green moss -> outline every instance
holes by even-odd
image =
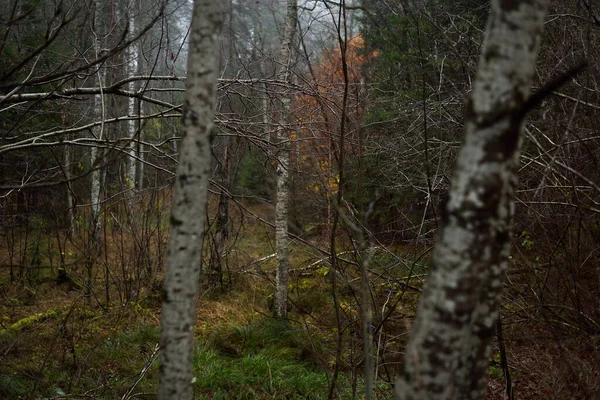
[[[65,313],[65,311],[58,308],[54,308],[49,311],[38,313],[22,319],[16,322],[10,326],[6,329],[0,330],[0,340],[9,338],[21,331],[29,328],[37,324],[41,323],[50,319],[57,319],[62,317]]]

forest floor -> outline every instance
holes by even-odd
[[[292,246],[292,272],[290,284],[290,321],[278,321],[271,317],[275,259],[270,228],[258,219],[250,218],[239,224],[235,247],[230,249],[230,260],[223,281],[213,277],[203,283],[199,301],[196,333],[198,345],[194,360],[195,390],[198,399],[327,399],[334,369],[339,371],[336,387],[337,399],[361,398],[363,384],[361,327],[358,297],[359,273],[347,265],[339,276],[339,324],[334,312],[329,271],[325,257],[297,241]],[[107,281],[104,267],[95,267],[92,295],[86,295],[82,283],[86,275],[85,265],[73,265],[69,270],[70,280],[58,279],[58,269],[41,269],[12,282],[6,267],[0,273],[0,399],[156,399],[160,307],[160,269],[146,277],[132,276],[130,271],[117,276],[119,257],[108,258],[112,273]],[[503,309],[504,335],[508,362],[516,397],[520,399],[600,399],[600,336],[594,336],[536,318],[524,319],[508,305]],[[373,347],[378,349],[375,399],[391,399],[393,381],[401,366],[402,350],[413,317],[417,294],[404,289],[402,299],[373,338]],[[488,399],[504,399],[506,385],[496,341],[489,371]],[[376,306],[383,305],[393,291],[377,290],[384,285],[372,276]],[[407,258],[418,259],[424,250],[404,247],[394,250]],[[318,232],[305,240],[316,245],[328,239]],[[253,211],[265,219],[269,211],[258,208]],[[406,285],[418,290],[420,282],[417,278]],[[115,229],[111,243],[127,242],[117,238]],[[61,250],[75,253],[78,246],[67,247]],[[3,252],[1,264],[5,265],[9,255]],[[43,266],[50,261],[45,257],[37,262]]]

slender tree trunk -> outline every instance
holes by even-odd
[[[213,134],[216,97],[216,84],[219,72],[219,43],[222,26],[222,14],[219,0],[196,0],[194,4],[189,47],[187,89],[185,97],[183,123],[184,128],[179,165],[177,169],[174,198],[171,215],[171,226],[163,294],[161,321],[161,348],[158,396],[161,400],[189,400],[193,399],[192,382],[192,361],[194,353],[194,333],[198,292],[198,283],[201,270],[201,259],[211,158],[211,143]]]
[[[405,370],[396,387],[397,397],[401,399],[485,399],[486,378],[491,345],[497,319],[499,299],[510,250],[510,239],[514,205],[515,170],[518,160],[521,129],[525,110],[523,104],[528,97],[548,0],[493,0],[481,57],[471,99],[467,109],[466,136],[441,221],[442,225],[434,251],[432,269],[422,296],[412,334],[405,353]]]
[[[139,120],[137,126],[138,134],[138,139],[139,141],[136,148],[137,164],[138,165],[136,178],[137,180],[137,190],[140,194],[144,189],[144,152],[145,151],[144,146],[142,143],[145,137],[144,133],[141,129],[141,124]],[[138,99],[138,116],[142,117],[141,109],[142,108],[140,103]]]
[[[86,273],[85,294],[88,302],[91,302],[93,270],[95,259],[100,249],[100,245],[101,223],[100,219],[101,199],[101,181],[100,166],[102,163],[102,149],[92,146],[90,149],[90,160],[92,171],[91,175],[90,194],[90,211],[89,230],[90,234],[86,264]],[[109,30],[106,23],[103,6],[106,4],[101,0],[94,0],[94,53],[98,58],[106,39],[104,32]],[[104,121],[106,108],[104,102],[104,95],[101,93],[94,96],[94,106],[93,115],[96,120]],[[104,129],[104,125],[102,122],[99,126],[92,128],[92,135],[95,139],[102,140],[105,134]],[[99,88],[103,88],[106,76],[106,69],[101,68],[95,73]]]
[[[90,192],[91,214],[90,228],[92,233],[91,240],[94,252],[99,249],[100,241],[100,203],[101,181],[100,166],[102,163],[102,150],[96,147],[91,147],[90,154],[90,160],[93,170],[91,176],[91,188]],[[94,0],[94,49],[95,55],[98,59],[102,49],[106,44],[106,37],[105,32],[110,31],[106,17],[105,0]],[[106,106],[104,102],[104,95],[101,93],[94,96],[94,116],[96,120],[104,121],[106,116]],[[92,129],[92,136],[99,141],[103,139],[105,135],[105,127],[103,123]],[[96,74],[96,78],[99,88],[103,89],[106,79],[106,68],[101,67]]]
[[[230,185],[230,146],[231,142],[230,137],[225,137],[225,146],[223,152],[223,160],[221,166],[221,176],[220,183],[222,187],[220,190],[218,209],[216,219],[216,228],[212,261],[211,272],[215,273],[220,285],[223,286],[223,257],[225,245],[229,231],[229,197],[228,192]]]
[[[100,241],[100,232],[101,228],[100,219],[100,198],[101,176],[99,166],[101,163],[102,150],[96,147],[91,147],[90,152],[90,156],[92,168],[94,168],[91,175],[91,183],[90,196],[91,210],[90,223],[91,237],[90,239],[92,248],[96,251],[99,247]],[[94,114],[104,119],[102,101],[102,95],[96,95],[94,99]],[[99,128],[93,128],[93,134],[96,139],[102,139],[103,133],[103,127]]]
[[[275,225],[277,262],[275,302],[275,316],[282,318],[287,316],[287,306],[289,267],[289,259],[288,255],[289,249],[288,220],[289,188],[290,130],[290,110],[291,96],[286,90],[279,99],[280,103],[279,118],[277,129],[278,154],[277,161],[277,189]],[[298,21],[296,0],[287,0],[287,7],[286,22],[284,30],[280,52],[278,58],[278,65],[277,80],[284,82],[291,82],[291,64],[293,57],[294,42]]]
[[[66,184],[67,208],[67,213],[69,228],[69,234],[71,238],[75,238],[75,203],[72,185],[71,182],[71,147],[67,145],[64,146],[63,160],[65,176]],[[66,126],[66,122],[63,117],[63,126],[67,127]]]
[[[90,152],[91,163],[93,170],[91,176],[90,203],[91,207],[89,232],[90,232],[86,265],[86,275],[85,294],[88,301],[91,301],[92,286],[94,261],[99,251],[100,247],[101,221],[100,223],[100,196],[101,180],[100,171],[98,165],[101,159],[101,150],[96,147],[91,147]],[[96,95],[94,101],[95,114],[103,118],[102,107],[100,104],[102,102],[101,95]],[[96,138],[101,138],[102,134],[102,128],[97,132],[92,132]]]
[[[219,170],[219,180],[220,188],[218,209],[216,219],[213,253],[211,259],[210,272],[214,274],[221,287],[223,287],[223,258],[225,245],[229,232],[229,193],[231,180],[230,157],[230,153],[232,145],[232,136],[227,136],[222,138],[224,142],[223,155]],[[232,63],[234,58],[234,40],[233,17],[233,1],[229,0],[226,13],[227,13],[227,60],[223,63],[225,68],[224,74],[231,76],[228,72],[232,67]],[[231,112],[230,106],[226,112]]]
[[[128,119],[127,126],[128,136],[130,140],[129,147],[130,156],[128,160],[125,183],[128,191],[128,197],[130,201],[130,206],[132,206],[135,199],[137,157],[138,147],[136,139],[136,131],[137,121],[133,119]],[[139,52],[137,43],[133,43],[126,48],[125,55],[125,68],[127,77],[132,77],[136,75],[138,71],[138,62]],[[136,0],[129,0],[127,3],[127,9],[126,13],[128,24],[128,32],[127,34],[129,41],[135,37],[137,6]],[[136,99],[133,97],[128,97],[128,117],[133,117],[136,113]],[[132,92],[136,90],[136,84],[134,80],[128,83],[128,90]]]

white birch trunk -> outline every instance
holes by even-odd
[[[94,260],[100,250],[101,230],[100,212],[101,208],[100,198],[101,186],[100,164],[102,164],[102,150],[94,146],[90,148],[91,169],[93,168],[91,176],[90,199],[90,206],[91,210],[90,217],[90,235],[88,247],[88,259],[86,263],[86,276],[85,295],[88,303],[91,304],[91,300]],[[104,108],[102,95],[96,95],[94,98],[94,116],[104,121]],[[92,129],[93,138],[102,139],[103,135],[103,124]],[[101,86],[104,82],[104,72],[98,71],[98,81]]]
[[[98,249],[100,240],[100,232],[101,228],[100,221],[100,172],[97,167],[100,158],[99,151],[96,147],[91,147],[91,159],[92,167],[95,168],[91,175],[91,190],[90,194],[91,212],[91,228],[92,236],[91,234],[92,245],[94,249]]]
[[[286,90],[280,97],[280,106],[277,130],[278,153],[277,164],[277,184],[276,207],[275,226],[277,262],[275,302],[275,316],[282,318],[287,316],[288,279],[289,275],[289,259],[288,255],[289,249],[288,221],[289,187],[290,131],[289,125],[291,121],[290,112],[291,95]],[[291,64],[293,56],[294,41],[297,28],[297,0],[287,0],[287,7],[286,20],[278,62],[277,79],[282,82],[291,82]]]
[[[170,235],[163,293],[161,321],[161,347],[158,396],[161,400],[173,399],[191,400],[193,396],[192,383],[192,363],[194,352],[194,336],[199,277],[201,270],[201,259],[211,158],[211,143],[213,134],[216,97],[216,85],[219,72],[219,43],[222,26],[222,14],[219,0],[196,0],[194,4],[189,46],[187,89],[185,97],[183,120],[183,136],[180,148],[181,152],[176,177],[172,210]]]
[[[471,99],[467,109],[466,138],[458,160],[433,257],[433,266],[420,302],[411,337],[405,353],[405,370],[396,387],[397,399],[485,399],[487,370],[503,279],[507,266],[514,206],[513,197],[523,115],[523,103],[528,98],[548,0],[493,0],[481,57]]]
[[[71,153],[69,145],[63,145],[63,165],[66,183],[67,209],[69,228],[69,234],[72,239],[75,235],[75,203],[71,179],[72,178],[71,171]],[[62,121],[63,130],[67,128],[67,119],[65,110],[63,110]],[[70,134],[66,135],[67,140],[70,139]]]
[[[129,147],[130,156],[128,160],[128,164],[126,178],[126,183],[131,201],[133,201],[135,192],[136,184],[137,151],[136,132],[136,120],[130,119],[128,122],[128,136],[130,140]],[[138,61],[139,53],[137,43],[133,43],[126,48],[126,72],[127,76],[131,77],[136,75],[138,71]],[[136,0],[129,1],[128,12],[128,40],[135,38],[135,33],[137,5]],[[136,112],[136,99],[133,97],[128,97],[128,116],[133,117]],[[128,84],[128,90],[134,92],[137,84],[133,81]]]

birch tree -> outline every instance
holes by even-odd
[[[163,295],[161,321],[161,348],[158,399],[192,400],[192,363],[199,276],[201,271],[201,253],[203,240],[211,157],[211,145],[214,128],[215,107],[219,66],[219,42],[222,26],[222,14],[219,0],[195,0],[193,10],[188,59],[187,87],[184,104],[183,121],[184,132],[180,149],[180,158],[176,176],[174,197],[171,216],[171,226]]]
[[[127,121],[128,136],[130,139],[129,149],[130,155],[128,163],[126,178],[126,185],[129,192],[130,200],[133,204],[134,192],[136,185],[136,170],[138,154],[138,147],[136,139],[136,120],[132,118]],[[138,62],[139,52],[138,47],[138,43],[133,43],[126,48],[125,57],[126,74],[129,78],[135,76],[138,72],[139,67]],[[136,34],[137,2],[133,0],[128,2],[126,14],[128,23],[128,40],[134,41]],[[135,97],[128,97],[128,116],[131,117],[135,116],[136,102]],[[135,92],[137,83],[133,79],[128,85],[129,92]]]
[[[511,228],[514,211],[513,195],[516,181],[515,170],[518,160],[521,132],[548,0],[493,0],[482,51],[470,101],[467,107],[465,142],[459,155],[458,162],[442,217],[442,225],[434,251],[432,270],[420,302],[411,338],[406,348],[404,373],[396,383],[397,399],[480,399],[485,397],[486,375],[496,321],[498,317],[498,305],[509,253]]]
[[[90,190],[90,206],[91,210],[90,219],[90,236],[88,248],[88,259],[86,263],[86,289],[85,293],[88,301],[91,305],[91,298],[93,278],[93,272],[94,260],[97,256],[100,249],[101,231],[101,167],[103,163],[103,150],[93,145],[90,149],[90,162],[92,168]],[[106,107],[103,89],[106,78],[106,69],[100,66],[96,72],[96,77],[99,89],[99,93],[94,96],[93,103],[93,116],[101,123],[91,130],[92,138],[100,141],[104,140],[106,134],[104,122],[106,118]],[[102,0],[94,0],[93,44],[95,57],[98,58],[108,38],[108,24],[106,20],[106,3]]]
[[[276,138],[279,146],[276,172],[277,178],[276,213],[275,221],[277,264],[275,302],[275,316],[280,317],[287,317],[287,304],[289,271],[289,260],[288,255],[289,249],[288,220],[289,188],[290,132],[290,111],[291,95],[285,92],[280,95],[279,123],[277,127]],[[293,47],[298,23],[297,0],[288,0],[285,26],[283,34],[280,52],[277,61],[277,80],[281,82],[291,82],[291,64],[293,57]]]

